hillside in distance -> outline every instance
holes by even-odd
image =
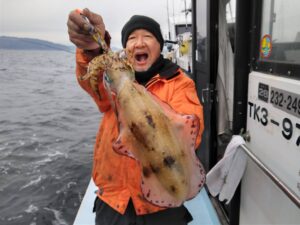
[[[14,37],[4,36],[0,36],[0,49],[15,50],[53,50],[60,51],[75,52],[75,47],[73,46],[68,46],[51,42],[43,40],[31,38],[24,38]]]

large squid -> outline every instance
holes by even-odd
[[[199,119],[194,115],[184,115],[177,113],[168,105],[149,92],[135,81],[134,71],[124,51],[118,52],[112,52],[106,45],[99,32],[94,29],[91,33],[95,39],[102,39],[97,41],[105,51],[105,53],[94,58],[89,64],[87,73],[81,79],[90,79],[91,85],[96,94],[101,98],[101,95],[97,88],[99,77],[99,72],[104,70],[104,82],[110,97],[113,92],[116,98],[111,97],[112,103],[116,110],[120,129],[118,138],[113,145],[114,150],[120,154],[124,154],[137,160],[140,166],[142,179],[141,188],[145,198],[149,201],[156,205],[164,207],[175,207],[181,205],[185,200],[193,198],[200,190],[204,184],[205,180],[205,173],[203,167],[200,162],[195,153],[195,143],[199,128]]]

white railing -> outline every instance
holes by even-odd
[[[262,169],[262,170],[278,187],[286,194],[288,198],[298,206],[299,209],[300,207],[300,200],[299,198],[294,191],[293,191],[280,179],[263,163],[259,160],[257,156],[245,145],[241,145],[241,146],[244,151],[258,167]]]

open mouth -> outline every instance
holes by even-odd
[[[148,58],[148,54],[146,53],[137,53],[135,56],[135,60],[138,62],[145,62]]]

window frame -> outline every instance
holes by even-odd
[[[272,60],[264,59],[260,59],[260,52],[261,30],[262,22],[263,4],[263,0],[256,0],[256,10],[254,10],[253,15],[252,29],[250,30],[253,48],[251,50],[251,70],[259,72],[286,77],[293,79],[300,79],[300,64],[295,64]]]

